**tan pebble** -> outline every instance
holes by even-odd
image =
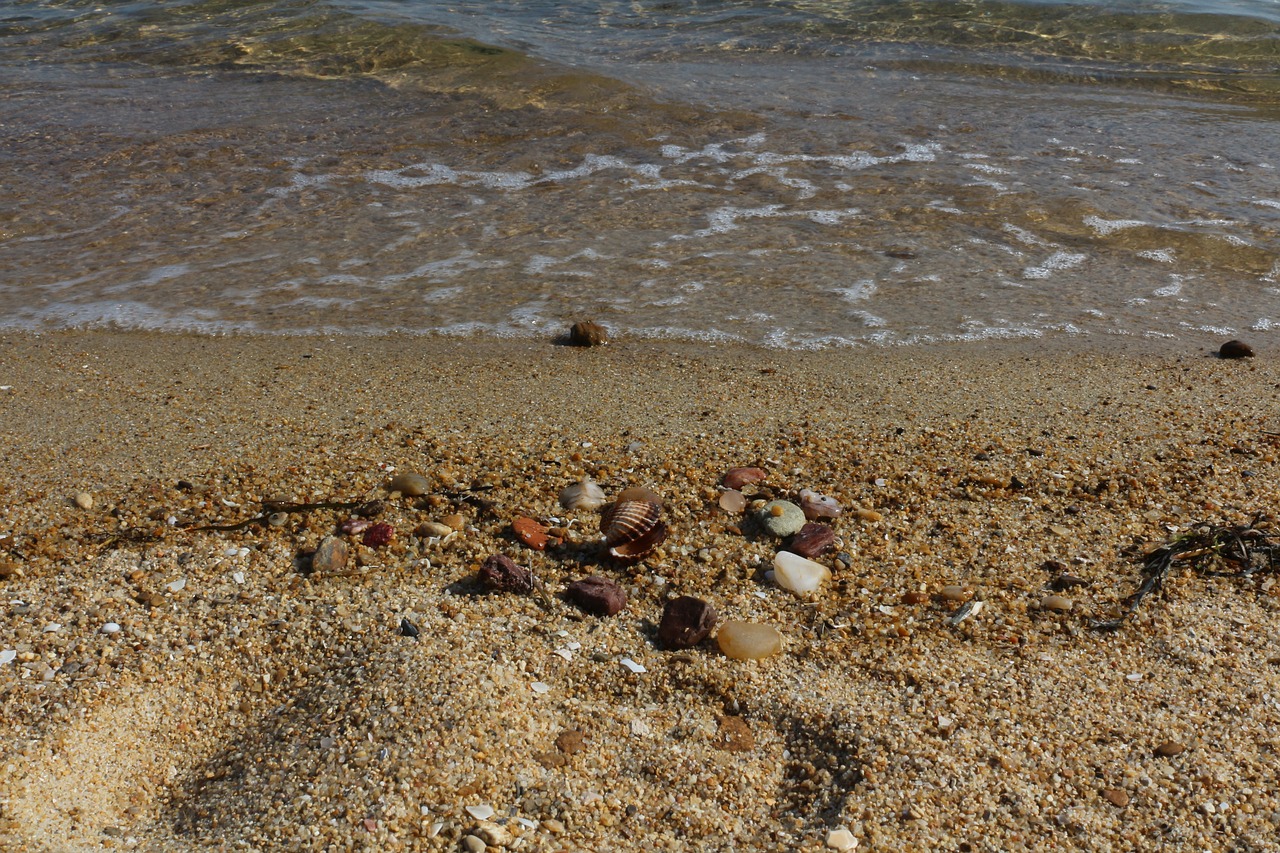
[[[94,498],[89,492],[81,491],[74,494],[74,503],[80,508],[84,510],[92,509],[94,505]]]
[[[719,501],[720,508],[729,513],[735,514],[739,514],[745,511],[747,503],[745,496],[741,492],[734,490],[728,490],[720,494]]]
[[[475,835],[468,834],[462,840],[462,845],[464,849],[470,853],[483,853],[489,847],[483,840]]]
[[[415,472],[402,472],[394,476],[386,485],[386,489],[390,492],[398,492],[405,496],[412,497],[427,495],[430,491],[430,484],[426,478]]]
[[[419,538],[442,537],[446,536],[453,532],[453,528],[445,524],[431,521],[420,523],[414,530],[414,535]]]
[[[858,846],[859,840],[847,829],[842,828],[830,831],[827,835],[825,843],[828,848],[843,853],[854,850]]]
[[[460,531],[464,529],[466,525],[466,519],[462,514],[457,513],[444,516],[441,520],[442,523],[455,531]]]
[[[1040,603],[1042,608],[1048,610],[1063,612],[1071,610],[1074,603],[1070,598],[1060,595],[1048,595],[1043,598]]]
[[[1156,747],[1154,751],[1155,755],[1163,757],[1171,757],[1176,756],[1185,751],[1185,745],[1179,742],[1170,740],[1163,743]]]
[[[871,522],[878,522],[883,520],[883,515],[875,510],[860,508],[854,509],[854,515],[861,520]]]
[[[1122,808],[1128,805],[1130,801],[1130,796],[1124,789],[1105,789],[1101,792],[1104,799],[1117,807]]]
[[[782,638],[778,631],[771,626],[739,621],[729,621],[722,625],[717,636],[717,642],[722,652],[728,657],[739,660],[749,660],[760,659],[779,653],[782,647]]]
[[[547,819],[542,821],[540,825],[542,829],[553,834],[559,835],[565,833],[566,829],[565,825],[560,820],[554,819]]]
[[[947,585],[940,591],[943,598],[949,601],[962,601],[966,599],[968,595],[963,586],[959,585]]]
[[[487,821],[480,824],[472,830],[472,834],[480,839],[487,845],[493,847],[508,847],[514,843],[515,839],[513,835],[501,826]]]

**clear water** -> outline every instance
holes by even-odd
[[[1280,3],[662,2],[191,2],[16,2],[0,7],[0,329],[100,326],[211,331],[548,335],[585,316],[626,334],[732,340],[792,348],[1007,337],[1067,337],[1086,345],[1119,337],[1170,346],[1233,335],[1260,342],[1280,330]]]

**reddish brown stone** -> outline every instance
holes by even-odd
[[[833,529],[827,524],[808,522],[790,540],[786,549],[808,559],[813,560],[830,550],[834,547],[835,534]]]
[[[913,591],[905,594],[902,599],[903,603],[909,605],[916,605],[928,602],[931,599],[929,593],[918,591]]]
[[[757,467],[739,467],[728,470],[723,476],[722,484],[726,489],[740,490],[742,486],[763,481],[767,476],[767,472]]]
[[[565,729],[557,737],[555,741],[555,745],[560,752],[568,754],[576,753],[580,751],[584,748],[585,735],[581,731],[572,729]]]
[[[1119,808],[1124,808],[1130,803],[1130,795],[1124,789],[1104,789],[1101,793],[1106,800],[1113,805]]]
[[[570,584],[566,590],[566,595],[569,600],[583,610],[598,616],[611,616],[616,614],[627,606],[627,594],[615,581],[599,576],[591,576]]]
[[[520,516],[512,521],[512,530],[517,539],[527,546],[535,550],[541,551],[545,549],[549,541],[548,528],[535,520],[524,516]]]
[[[715,626],[718,616],[712,605],[700,599],[690,596],[682,596],[666,602],[658,631],[659,639],[663,646],[672,649],[685,649],[696,645],[706,638]]]
[[[1251,358],[1255,355],[1253,349],[1247,344],[1239,340],[1231,340],[1221,345],[1218,354],[1220,358],[1227,359]]]
[[[514,563],[511,559],[503,555],[496,554],[486,558],[479,571],[479,577],[482,584],[490,590],[528,594],[533,590],[534,585],[533,576],[531,571]]]
[[[372,525],[365,530],[362,539],[362,544],[368,547],[375,548],[387,545],[394,539],[395,531],[393,526],[384,522],[379,522]]]
[[[753,733],[745,720],[737,716],[722,716],[717,718],[719,723],[720,737],[716,745],[721,749],[731,752],[745,752],[753,750],[756,745]]]
[[[1171,757],[1176,756],[1185,751],[1186,746],[1179,742],[1170,740],[1163,743],[1156,747],[1154,751],[1155,755],[1163,757]]]
[[[601,346],[608,343],[608,333],[604,327],[592,321],[579,321],[572,326],[569,333],[569,343],[574,346],[588,347]]]

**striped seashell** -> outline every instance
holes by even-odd
[[[661,505],[648,500],[619,500],[606,507],[602,514],[600,528],[605,537],[605,544],[611,557],[624,562],[637,562],[652,553],[666,538],[667,526],[661,519]]]

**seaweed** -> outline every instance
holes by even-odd
[[[1170,574],[1179,567],[1188,566],[1202,575],[1247,577],[1261,573],[1274,573],[1280,570],[1280,543],[1273,533],[1258,527],[1264,516],[1258,515],[1247,525],[1230,525],[1199,522],[1166,545],[1147,553],[1143,563],[1143,579],[1137,590],[1123,600],[1123,611],[1117,618],[1091,623],[1090,628],[1099,631],[1113,631],[1119,629],[1135,612],[1148,595],[1160,591]]]

